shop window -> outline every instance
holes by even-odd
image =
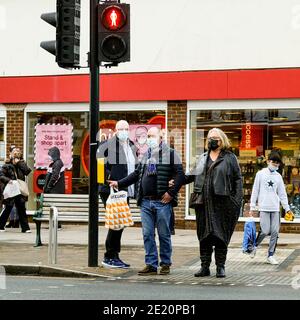
[[[189,158],[189,167],[192,168],[203,151],[206,137],[209,130],[214,127],[218,127],[224,131],[230,139],[232,146],[232,150],[238,158],[243,178],[243,186],[244,196],[242,216],[247,216],[249,212],[250,199],[255,176],[256,172],[266,166],[266,160],[270,151],[275,148],[279,149],[282,153],[284,165],[281,172],[286,186],[289,202],[296,216],[300,217],[300,112],[296,109],[280,109],[276,110],[201,110],[190,111]],[[194,211],[190,209],[189,214],[194,216]],[[189,192],[191,192],[193,186],[189,185]]]
[[[73,129],[72,142],[72,166],[70,170],[71,184],[71,188],[70,192],[74,194],[88,194],[88,176],[89,172],[88,168],[89,158],[88,144],[89,126],[89,122],[88,112],[65,112],[61,113],[49,112],[42,112],[40,113],[29,113],[27,120],[27,159],[28,165],[36,171],[41,169],[35,168],[35,126],[38,124],[71,124]],[[138,111],[110,112],[101,112],[99,126],[99,141],[104,140],[113,136],[116,122],[121,119],[127,120],[129,124],[134,127],[156,125],[163,127],[165,114],[162,110],[147,111],[137,110]],[[37,175],[30,174],[28,181],[30,188],[30,194],[28,206],[29,211],[35,209],[35,194],[33,190],[34,179]],[[0,128],[0,144],[1,142],[1,126]]]

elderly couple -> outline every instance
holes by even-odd
[[[105,166],[107,184],[100,186],[100,196],[105,205],[110,191],[109,186],[121,190],[127,190],[129,198],[136,197],[137,203],[141,208],[141,216],[145,255],[145,267],[137,273],[142,276],[157,274],[160,265],[159,275],[165,275],[170,273],[172,249],[170,226],[171,209],[177,205],[177,195],[182,185],[194,182],[194,191],[204,200],[195,206],[197,226],[197,233],[200,244],[201,269],[194,276],[199,277],[210,275],[210,267],[212,253],[214,247],[217,270],[216,277],[225,277],[225,264],[228,245],[240,212],[242,200],[242,177],[236,156],[229,149],[230,145],[227,137],[223,131],[217,128],[211,129],[208,133],[206,145],[208,151],[201,155],[194,169],[185,176],[180,158],[175,150],[165,144],[162,132],[157,127],[153,127],[148,130],[147,138],[148,150],[138,164],[136,160],[136,150],[134,145],[129,139],[129,125],[126,121],[122,120],[116,123],[116,135],[99,146],[97,157],[106,159]],[[119,258],[121,248],[121,237],[123,230],[115,231],[109,229],[106,240],[106,250],[102,264],[106,267],[115,268],[127,268],[130,266]],[[155,237],[155,229],[156,227],[159,239],[159,258]]]

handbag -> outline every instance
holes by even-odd
[[[195,209],[197,207],[202,204],[203,204],[203,194],[198,192],[193,192],[190,197],[189,204],[189,208]]]
[[[26,197],[30,196],[29,195],[29,191],[28,186],[26,182],[20,179],[17,179],[17,181],[19,185],[19,187],[21,194],[22,195]]]
[[[19,180],[17,174],[16,169],[15,171],[14,169],[15,173],[19,187],[21,195],[25,196],[23,197],[28,197],[29,195],[29,190],[28,186],[26,182],[20,179]]]

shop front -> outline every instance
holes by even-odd
[[[89,158],[89,104],[73,104],[34,104],[28,105],[25,109],[25,126],[26,138],[24,149],[26,152],[26,159],[29,166],[34,169],[33,174],[28,177],[28,183],[31,190],[28,205],[28,210],[34,210],[36,205],[34,200],[37,193],[41,193],[44,181],[48,162],[47,152],[51,146],[58,146],[61,151],[63,160],[66,168],[66,193],[77,194],[88,194]],[[102,141],[113,136],[115,124],[118,120],[125,119],[130,125],[130,137],[137,147],[141,156],[145,150],[147,133],[148,128],[154,125],[162,128],[166,128],[166,116],[167,104],[164,102],[155,102],[131,103],[123,102],[121,103],[101,103],[100,110],[100,117],[98,139]]]
[[[284,165],[282,173],[290,205],[297,218],[300,218],[300,100],[259,100],[251,101],[234,101],[188,102],[188,125],[189,131],[187,149],[187,166],[191,168],[196,162],[200,154],[204,152],[205,139],[209,130],[214,127],[218,127],[224,131],[230,139],[232,146],[232,150],[238,158],[242,172],[244,196],[243,207],[241,211],[241,217],[247,217],[249,212],[250,198],[256,172],[265,166],[265,161],[270,151],[275,148],[281,151]],[[194,219],[194,211],[186,205],[186,218]],[[188,199],[193,187],[188,185],[186,192],[186,198]]]

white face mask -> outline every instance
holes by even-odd
[[[137,139],[138,144],[143,145],[147,142],[147,138],[146,137],[142,137]]]
[[[274,172],[278,170],[280,168],[271,164],[269,164],[268,167],[271,172]]]
[[[154,149],[158,147],[159,145],[159,143],[157,139],[155,138],[147,138],[147,146],[148,144],[149,148]]]
[[[128,130],[119,130],[117,134],[118,138],[122,141],[126,141],[128,139],[129,135]]]
[[[51,162],[53,160],[51,156],[49,155],[48,154],[48,158]]]

